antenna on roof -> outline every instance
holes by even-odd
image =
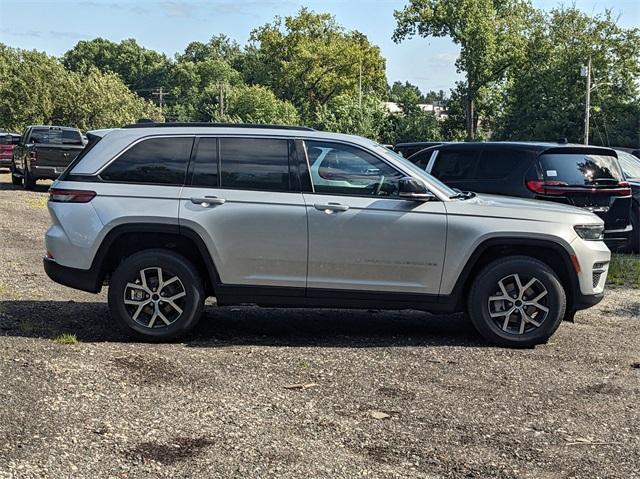
[[[147,118],[141,118],[136,121],[137,124],[146,123],[154,123],[154,120]]]
[[[557,143],[562,144],[566,144],[568,143],[568,139],[566,137],[564,138],[559,139],[558,138]]]

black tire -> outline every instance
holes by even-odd
[[[631,253],[640,253],[640,205],[639,207],[631,211],[631,222],[633,229],[632,233],[632,237],[630,243]]]
[[[170,341],[183,336],[193,329],[202,315],[205,297],[202,280],[195,266],[182,256],[168,250],[154,249],[136,253],[123,260],[112,275],[108,293],[109,308],[113,317],[122,329],[135,338],[153,342]],[[165,296],[184,290],[184,295],[173,302],[183,312],[179,313],[176,309],[168,304],[173,296]],[[156,268],[161,268],[164,282],[169,283],[165,290],[158,288]],[[142,285],[142,270],[145,270],[145,285],[149,291],[155,291],[153,298],[148,296]],[[172,321],[167,326],[156,313],[162,311],[164,318]],[[125,304],[125,294],[132,297],[126,301],[137,301],[135,305]],[[137,280],[141,284],[133,289],[128,283],[136,283]],[[133,297],[135,293],[146,298]],[[170,285],[173,290],[167,292]],[[146,304],[140,306],[137,302]],[[159,294],[166,294],[162,298]]]
[[[468,301],[468,311],[472,322],[477,331],[488,341],[499,346],[525,348],[545,343],[560,325],[565,315],[566,305],[566,294],[560,280],[552,269],[542,261],[526,256],[511,256],[491,262],[474,278]],[[546,313],[534,306],[529,306],[513,297],[516,293],[516,288],[506,291],[510,297],[505,301],[496,298],[507,298],[498,284],[513,286],[517,284],[515,275],[518,275],[518,279],[525,287],[533,277],[537,280],[529,289],[525,289],[521,296],[529,302],[536,295],[547,292],[536,304],[541,304],[548,310]],[[512,310],[516,307],[514,313],[493,318],[489,315]],[[522,319],[522,309],[528,318],[538,322],[539,326]],[[520,330],[524,322],[524,331]],[[498,310],[492,312],[491,307]]]
[[[12,163],[10,168],[12,185],[17,186],[23,185],[22,184],[22,178],[16,174],[15,169],[15,165],[16,164]]]
[[[25,166],[23,178],[23,183],[24,189],[28,190],[32,190],[35,188],[36,182],[36,181],[31,174],[28,167],[26,166]]]

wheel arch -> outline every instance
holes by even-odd
[[[545,263],[557,274],[565,290],[567,298],[567,310],[570,310],[576,300],[577,295],[580,291],[578,278],[574,269],[570,252],[561,244],[551,240],[530,238],[513,237],[488,238],[476,247],[459,276],[451,294],[455,309],[464,311],[467,300],[467,294],[474,279],[485,266],[496,259],[511,255],[521,255],[533,257]]]
[[[114,227],[105,236],[93,260],[91,269],[96,272],[96,280],[99,292],[99,285],[104,283],[122,260],[134,253],[147,249],[162,248],[177,252],[193,262],[205,281],[205,289],[208,294],[214,294],[215,287],[220,283],[218,271],[204,242],[198,233],[187,227],[169,224],[149,223],[130,223]]]

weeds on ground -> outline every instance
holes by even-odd
[[[608,273],[607,284],[611,285],[626,286],[637,288],[640,288],[640,256],[636,255],[630,255],[614,254],[612,257]]]
[[[37,209],[41,209],[46,208],[48,200],[48,196],[39,194],[36,196],[27,198],[26,203],[27,207]]]
[[[77,344],[78,340],[75,334],[64,333],[59,335],[54,338],[54,342],[58,344],[66,345],[70,345]]]

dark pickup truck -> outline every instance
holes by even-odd
[[[11,165],[12,181],[14,185],[23,184],[25,189],[33,189],[37,180],[42,179],[56,179],[76,157],[83,149],[85,145],[80,130],[74,128],[55,126],[28,126],[13,151],[13,160]]]

